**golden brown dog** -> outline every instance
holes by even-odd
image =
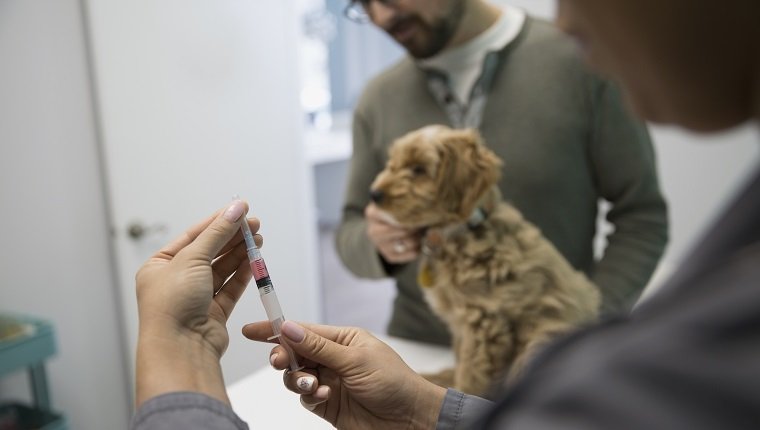
[[[515,208],[502,200],[496,184],[500,177],[502,161],[484,145],[478,133],[472,130],[453,130],[444,126],[428,126],[399,138],[391,145],[388,164],[371,185],[373,200],[391,218],[403,226],[424,231],[419,281],[432,308],[448,325],[451,331],[456,362],[455,368],[427,377],[434,382],[476,395],[485,395],[496,385],[515,378],[535,352],[550,339],[596,317],[600,301],[599,291],[583,273],[576,271],[534,225],[525,220]]]

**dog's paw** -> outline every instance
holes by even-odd
[[[444,388],[448,388],[454,386],[454,369],[446,369],[437,373],[425,373],[421,374],[425,379],[435,384]]]

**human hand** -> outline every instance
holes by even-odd
[[[388,263],[397,264],[407,263],[413,261],[418,257],[420,248],[420,238],[417,232],[392,224],[382,210],[379,209],[376,204],[370,203],[365,209],[364,215],[367,222],[367,235],[370,240],[375,246],[380,254]]]
[[[193,227],[155,254],[141,267],[136,276],[136,286],[140,325],[139,330],[137,362],[137,404],[157,395],[172,391],[196,391],[206,393],[228,403],[218,362],[230,342],[225,323],[252,276],[240,228],[247,210],[246,203],[236,199],[225,211],[220,211]],[[254,233],[260,227],[257,219],[246,220]],[[261,235],[254,235],[256,242],[261,245]]]
[[[301,395],[301,404],[339,429],[390,428],[435,428],[439,412],[447,390],[427,381],[415,372],[388,346],[364,330],[358,329],[306,324],[302,326],[287,320],[282,326],[282,333],[287,342],[302,359],[304,370],[284,373],[284,381],[289,390]],[[247,338],[258,341],[265,341],[273,334],[268,321],[247,324],[243,329],[243,333]],[[270,363],[277,369],[286,369],[289,364],[288,352],[281,346],[275,346],[270,356]]]

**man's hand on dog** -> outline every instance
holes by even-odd
[[[369,238],[374,244],[380,254],[388,263],[395,264],[401,264],[413,261],[418,257],[420,248],[420,238],[418,232],[409,230],[391,223],[384,214],[374,203],[370,203],[365,210],[365,217],[367,221],[367,234]]]

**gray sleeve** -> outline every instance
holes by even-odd
[[[475,428],[476,423],[482,420],[483,415],[493,406],[492,402],[478,397],[467,395],[463,393],[452,389],[448,389],[439,415],[436,430],[443,430],[470,429]]]
[[[615,312],[629,309],[638,298],[652,275],[665,248],[668,238],[668,223],[667,206],[659,186],[654,149],[646,126],[631,117],[615,86],[602,82],[597,82],[595,96],[594,130],[590,150],[595,179],[600,195],[612,205],[606,217],[615,229],[607,237],[607,245],[602,258],[595,266],[591,278],[601,289],[603,299],[603,312]]]
[[[369,203],[369,189],[374,178],[381,168],[372,152],[370,136],[371,132],[366,122],[360,114],[355,114],[353,120],[353,150],[350,162],[349,176],[345,194],[342,219],[336,234],[335,244],[337,252],[345,266],[357,277],[375,279],[384,278],[388,276],[382,260],[374,245],[366,235],[366,222],[364,218],[364,210]]]
[[[203,394],[190,392],[175,392],[158,396],[150,399],[141,406],[131,421],[130,430],[191,430],[195,429],[212,430],[247,430],[249,426],[235,414],[231,407],[215,399]]]

